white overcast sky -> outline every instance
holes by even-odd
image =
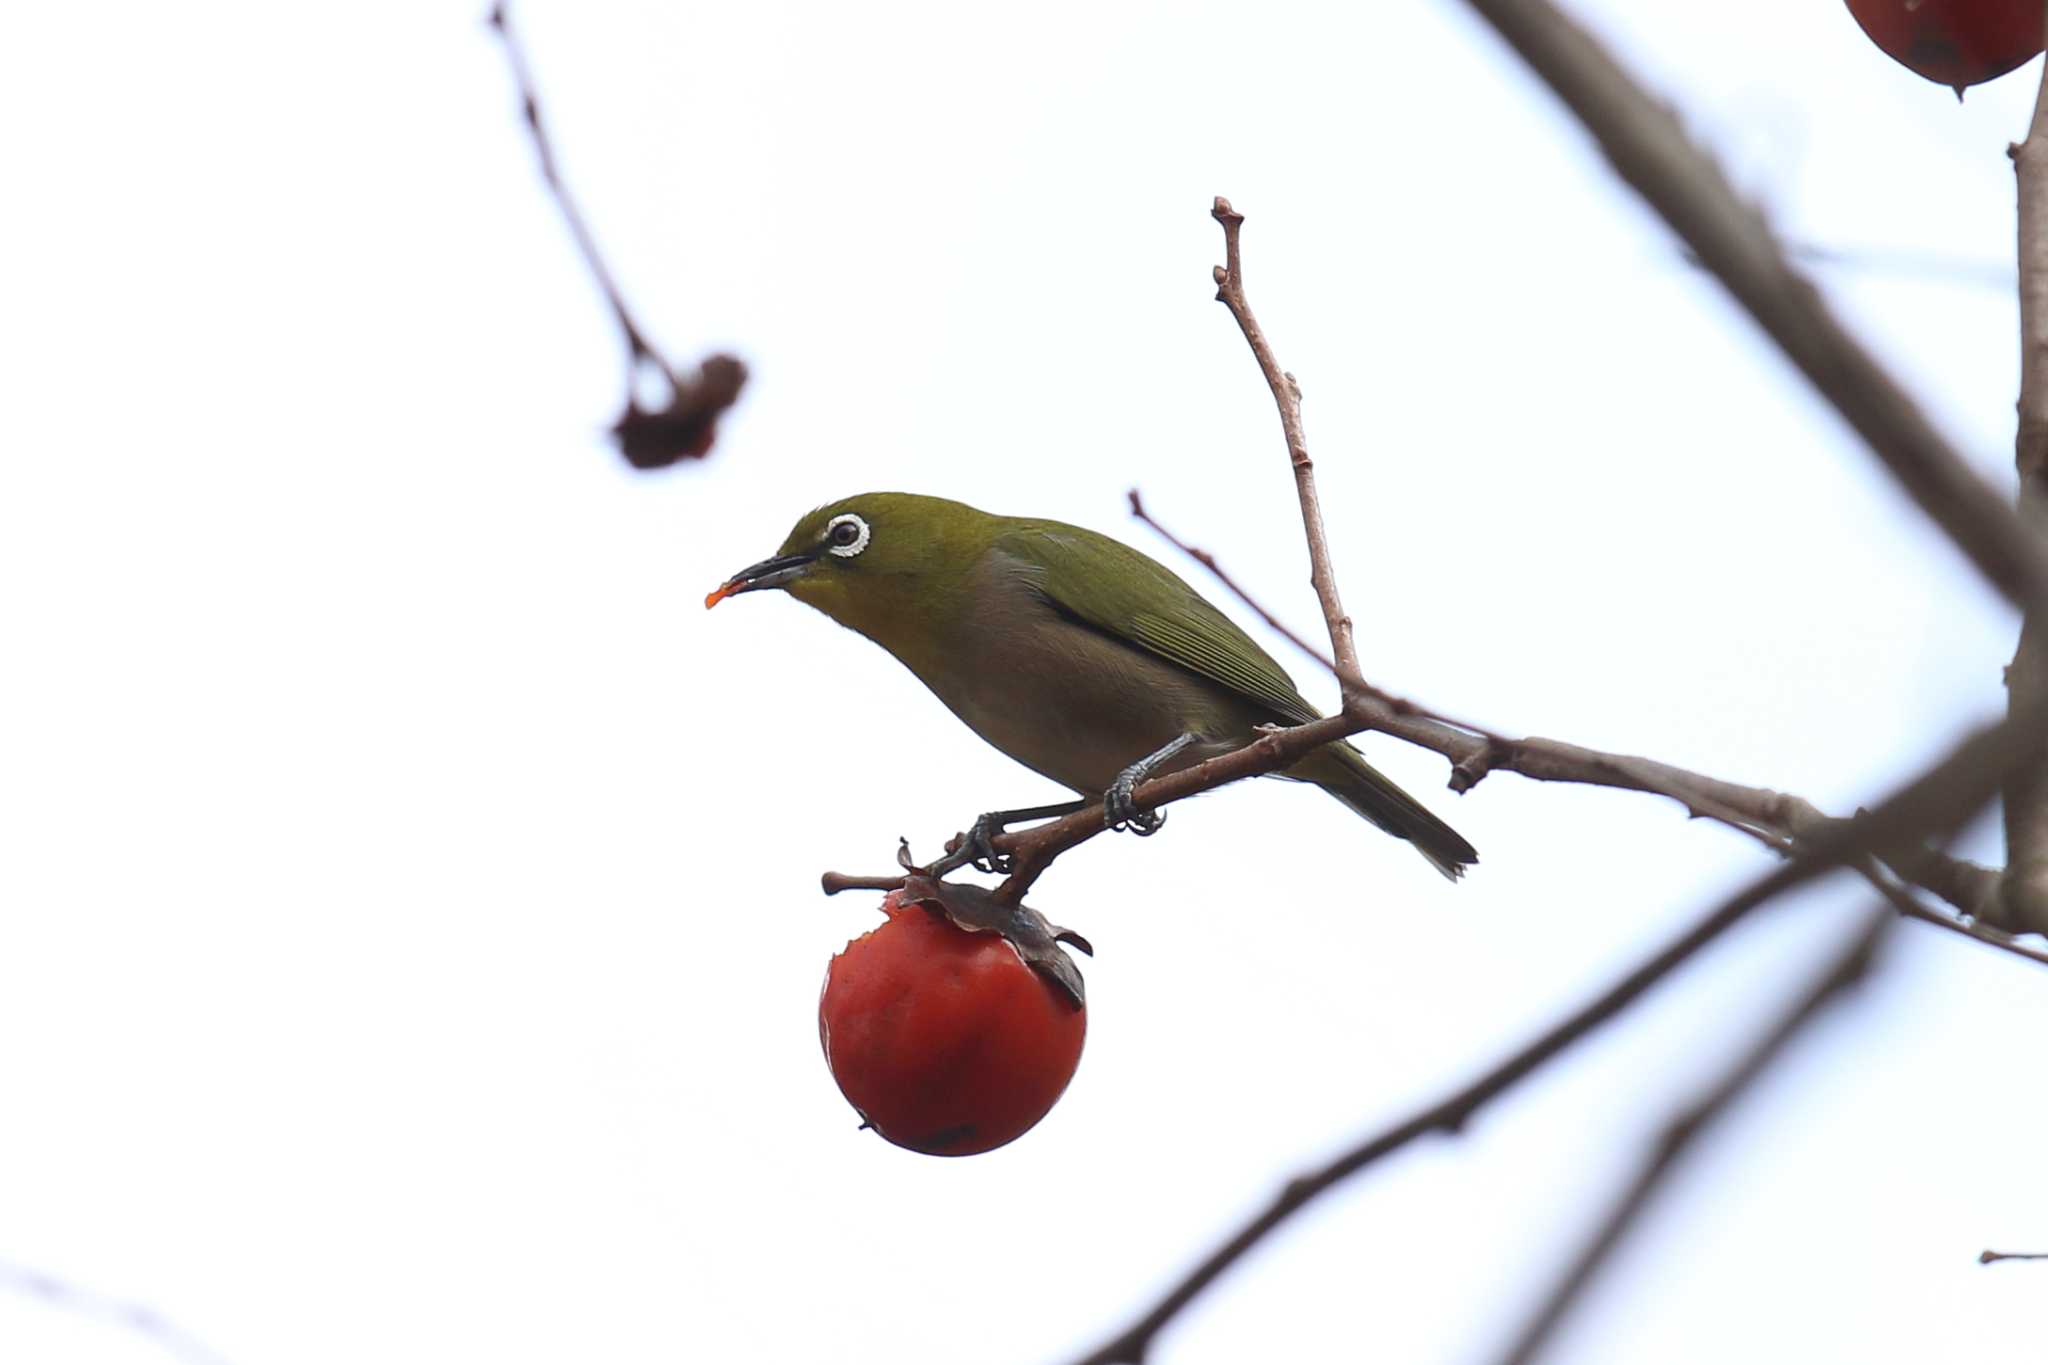
[[[1157,840],[1100,839],[1057,866],[1033,901],[1094,939],[1088,1052],[1068,1096],[1038,1131],[992,1156],[934,1161],[861,1135],[818,1057],[814,1000],[828,954],[875,921],[872,898],[819,896],[820,870],[883,871],[900,833],[926,854],[977,810],[1058,795],[973,737],[879,650],[784,598],[698,603],[816,502],[896,487],[1079,522],[1165,552],[1123,515],[1128,487],[1304,628],[1317,622],[1271,401],[1210,283],[1218,192],[1246,211],[1247,284],[1284,362],[1301,377],[1342,579],[1376,681],[1502,728],[1646,754],[1853,810],[1996,708],[2015,626],[1461,4],[897,6],[526,2],[518,9],[568,172],[648,327],[680,358],[729,345],[757,374],[711,462],[652,479],[625,472],[603,438],[620,379],[617,336],[542,189],[481,4],[36,5],[0,21],[3,348],[0,454],[0,1262],[165,1314],[234,1365],[431,1361],[1059,1362],[1116,1327],[1289,1177],[1493,1062],[1766,864],[1755,846],[1652,799],[1496,778],[1453,798],[1440,760],[1379,739],[1369,751],[1476,843],[1484,861],[1456,888],[1313,790],[1254,783],[1181,807]],[[1557,1344],[1569,1361],[2039,1359],[2048,1267],[1974,1265],[1979,1248],[2048,1249],[2040,1160],[2048,973],[1910,925],[1871,988],[1818,1025],[1691,1161]],[[1834,882],[1775,908],[1451,1141],[1426,1141],[1326,1200],[1219,1285],[1160,1343],[1160,1362],[1486,1360],[1542,1291],[1670,1109],[1728,1060],[1866,902]],[[1996,274],[2011,254],[2010,168],[2037,66],[1957,102],[1871,50],[1838,4],[1573,5],[1676,104],[1792,237],[1828,248],[1933,254]],[[1990,477],[2008,484],[2016,324],[2009,287],[1948,273],[1827,270],[1823,284]],[[0,1291],[0,1360],[129,1365],[164,1353],[120,1326]],[[1276,643],[1313,697],[1332,689]],[[1988,821],[1965,851],[2001,856]]]

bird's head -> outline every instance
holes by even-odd
[[[706,597],[707,609],[732,595],[771,588],[779,589],[893,649],[902,631],[929,629],[988,546],[996,519],[964,504],[915,494],[876,492],[843,499],[807,513],[794,526],[775,555],[739,571]]]

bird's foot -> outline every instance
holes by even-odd
[[[1165,810],[1141,811],[1135,808],[1133,793],[1139,779],[1128,770],[1115,780],[1103,798],[1105,825],[1110,831],[1121,832],[1127,831],[1142,837],[1149,837],[1162,827],[1167,817]]]
[[[994,875],[1007,875],[1013,868],[1012,858],[994,849],[993,838],[1004,831],[1004,823],[999,818],[999,812],[985,812],[975,818],[966,835],[963,846],[968,855],[970,865],[977,870]]]
[[[951,844],[948,852],[928,868],[930,875],[940,877],[957,868],[970,865],[979,871],[993,875],[1008,875],[1013,869],[1013,862],[1009,855],[997,852],[993,840],[1015,822],[1054,818],[1072,813],[1086,805],[1085,800],[1045,806],[986,812],[976,817],[969,829]]]
[[[1192,733],[1184,733],[1164,746],[1127,767],[1116,777],[1103,796],[1105,826],[1112,831],[1128,831],[1142,837],[1150,837],[1167,821],[1164,810],[1141,811],[1136,808],[1133,795],[1136,787],[1162,765],[1196,742],[1199,737]]]

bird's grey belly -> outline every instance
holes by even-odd
[[[970,649],[971,664],[925,680],[952,711],[993,746],[1047,777],[1082,794],[1100,794],[1124,768],[1188,731],[1204,739],[1158,771],[1172,771],[1227,750],[1249,737],[1251,720],[1240,703],[1214,685],[1139,650],[1047,612],[1030,630],[984,632]]]

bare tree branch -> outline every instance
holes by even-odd
[[[1220,195],[1213,201],[1212,217],[1223,227],[1227,263],[1214,269],[1218,301],[1224,303],[1242,330],[1275,400],[1295,478],[1311,566],[1311,582],[1324,613],[1334,656],[1334,668],[1348,705],[1363,681],[1354,641],[1353,622],[1343,607],[1334,573],[1311,460],[1307,450],[1301,415],[1301,390],[1292,373],[1282,370],[1245,296],[1239,239],[1244,218]]]
[[[1133,804],[1138,811],[1152,810],[1244,778],[1269,773],[1288,766],[1323,745],[1366,729],[1368,721],[1342,714],[1291,727],[1274,728],[1236,750],[1141,784],[1133,792]],[[1001,833],[991,841],[997,853],[1010,859],[1010,873],[994,894],[1007,904],[1018,904],[1027,890],[1060,855],[1104,831],[1106,818],[1100,804],[1092,802],[1076,812],[1026,830]],[[902,885],[902,877],[869,877],[827,872],[820,879],[826,895],[849,889],[893,890]],[[960,842],[957,835],[948,851]]]
[[[2048,713],[2038,711],[2017,716],[1967,737],[1938,764],[1873,809],[1820,830],[1793,858],[1737,893],[1602,994],[1465,1087],[1346,1152],[1323,1167],[1293,1179],[1270,1204],[1190,1272],[1124,1332],[1082,1360],[1081,1365],[1142,1365],[1157,1334],[1220,1276],[1298,1210],[1344,1180],[1426,1134],[1456,1134],[1476,1111],[1610,1020],[1763,903],[1834,868],[1854,864],[1875,850],[1923,839],[1929,830],[1967,818],[1993,796],[2011,766],[2048,732]]]
[[[1763,215],[1737,195],[1715,160],[1691,141],[1672,110],[1646,93],[1591,35],[1547,0],[1466,0],[1557,94],[1592,134],[1618,174],[1655,209],[1864,441],[1895,478],[1988,581],[2018,606],[2048,595],[2048,553],[1838,319],[1805,274],[1792,265]]]
[[[1337,666],[1327,651],[1302,637],[1244,589],[1227,573],[1211,552],[1187,543],[1151,516],[1145,507],[1139,489],[1133,488],[1126,493],[1132,515],[1184,554],[1200,563],[1245,605],[1259,616],[1266,625],[1334,674]]]
[[[743,361],[722,352],[707,356],[693,374],[683,378],[636,321],[564,181],[543,122],[530,65],[510,23],[506,2],[499,0],[488,19],[501,38],[520,98],[523,117],[534,143],[541,173],[621,332],[627,351],[625,407],[612,429],[623,456],[637,469],[654,469],[707,454],[715,438],[717,418],[735,403],[748,375]],[[641,405],[639,381],[644,370],[652,370],[666,395],[655,407]]]
[[[1729,1110],[1784,1051],[1797,1034],[1830,1003],[1863,981],[1894,918],[1882,909],[1870,918],[1864,929],[1794,1001],[1716,1085],[1672,1117],[1659,1136],[1643,1166],[1503,1356],[1506,1365],[1524,1365],[1535,1358],[1618,1245],[1640,1219],[1659,1188],[1703,1131]]]
[[[2013,935],[1990,924],[1978,920],[1958,919],[1922,904],[1899,885],[1885,877],[1882,865],[1874,857],[1864,870],[1866,878],[1907,918],[1959,935],[1979,944],[2040,964],[2048,964],[2048,952],[2021,942]],[[1964,867],[1983,872],[1995,878],[1997,874],[1969,863],[1959,863]]]
[[[2048,1260],[2048,1253],[2020,1253],[2000,1252],[1987,1249],[1979,1253],[1978,1261],[1982,1266],[2005,1261],[2025,1261]]]
[[[1515,771],[1534,780],[1581,783],[1660,795],[1681,804],[1690,816],[1720,822],[1783,854],[1834,820],[1802,798],[1765,788],[1742,786],[1643,758],[1592,750],[1560,741],[1536,738],[1512,740],[1466,721],[1453,720],[1367,684],[1364,691],[1392,707],[1392,720],[1374,726],[1453,760],[1452,789],[1463,792],[1493,770]],[[1935,893],[1969,918],[1960,919],[1937,912],[1900,893],[1872,873],[1870,880],[1904,915],[2036,962],[2048,964],[2048,953],[2016,943],[2013,935],[1981,920],[1996,912],[2001,873],[1924,845],[1887,852],[1885,865],[1904,881]],[[1174,546],[1204,565],[1229,591],[1291,642],[1332,669],[1328,655],[1298,635],[1229,575],[1212,552],[1189,544],[1151,515],[1135,488],[1128,495],[1134,515]]]
[[[2017,247],[2021,333],[2021,379],[2015,447],[2019,518],[2037,538],[2048,530],[2048,73],[2043,76],[2026,141],[2011,148],[2018,191]],[[1996,920],[2003,928],[2048,933],[2048,752],[2010,777],[2003,798],[2008,861]],[[2009,709],[2017,710],[2037,705],[2048,690],[2048,610],[2038,603],[2027,610],[2012,663],[2006,673]]]

